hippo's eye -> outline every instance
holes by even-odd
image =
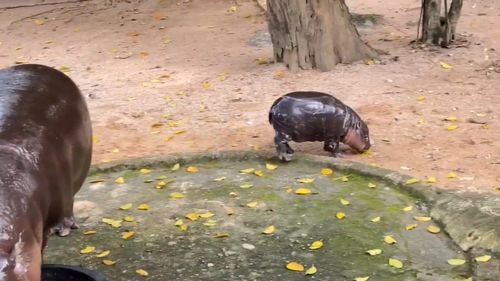
[[[361,122],[356,122],[355,127],[355,129],[360,129],[361,127]]]

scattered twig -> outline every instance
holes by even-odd
[[[90,1],[92,0],[73,0],[71,1],[53,2],[45,3],[41,3],[21,5],[8,7],[0,8],[0,9],[5,10],[13,9],[30,7],[43,6],[55,5],[66,4],[82,2]]]
[[[55,11],[65,9],[63,8],[56,8],[52,9],[38,13],[13,21],[8,25],[11,26],[19,22],[21,22],[25,20],[33,18],[44,14],[49,14]]]

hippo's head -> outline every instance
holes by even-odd
[[[371,146],[368,127],[360,118],[356,120],[352,124],[347,130],[347,132],[342,142],[359,152],[363,152],[368,150]]]
[[[25,232],[20,232],[18,239],[8,239],[9,234],[0,228],[0,281],[39,281],[41,277],[41,262],[42,256],[40,243],[30,235]]]

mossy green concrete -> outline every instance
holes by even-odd
[[[337,159],[311,156],[300,157],[290,163],[279,163],[270,155],[234,152],[198,155],[177,155],[107,164],[93,167],[88,180],[105,179],[102,183],[86,184],[77,196],[76,201],[86,200],[96,203],[76,213],[82,228],[69,237],[61,238],[52,237],[45,254],[46,262],[54,263],[79,264],[102,271],[111,280],[142,280],[134,271],[141,268],[149,272],[149,280],[351,280],[355,277],[370,276],[370,280],[459,280],[474,275],[482,280],[495,280],[494,271],[498,263],[498,254],[494,248],[480,247],[472,242],[466,250],[495,255],[491,262],[479,265],[472,261],[472,255],[465,252],[444,233],[432,234],[425,230],[429,224],[438,224],[448,231],[453,222],[442,224],[447,216],[437,206],[452,205],[448,195],[433,187],[420,185],[407,186],[403,184],[407,177],[390,171]],[[118,261],[114,266],[106,266],[94,255],[80,255],[79,250],[90,244],[100,250],[112,250],[107,259]],[[296,261],[308,266],[314,264],[319,270],[313,277],[285,270],[288,261]],[[208,219],[202,219],[192,222],[183,217],[190,212],[213,212],[216,226],[204,226]],[[121,228],[114,228],[101,222],[102,217],[118,219],[131,214],[136,220],[131,223],[123,222]],[[176,180],[163,189],[154,188],[161,175]],[[423,223],[413,220],[414,215],[425,216],[430,213],[441,220]],[[288,190],[306,186],[313,191],[313,195],[299,196]],[[405,263],[402,269],[391,268],[387,263],[389,258],[397,258]],[[261,169],[266,174],[262,177],[238,172],[247,168]],[[455,267],[447,264],[447,259],[458,258],[467,260],[466,265]],[[324,240],[324,248],[314,251],[307,248],[315,240]],[[174,223],[181,218],[190,226],[187,232],[182,232]],[[121,240],[121,233],[128,230],[136,231],[136,235],[130,240]],[[334,175],[327,177],[320,174],[320,169],[328,166],[335,170]],[[277,228],[273,235],[262,235],[262,229],[272,224]],[[364,251],[375,248],[383,249],[383,254],[369,257]],[[394,245],[383,243],[384,235],[392,235],[399,242]],[[315,178],[312,184],[299,184],[295,181],[300,177]],[[170,192],[182,192],[186,198],[175,200],[169,199]],[[266,161],[280,165],[276,171],[270,171],[265,169]],[[142,203],[150,204],[151,209],[143,212],[135,208]],[[125,203],[133,203],[135,207],[126,211],[117,209]],[[201,170],[197,173],[185,172],[188,165],[196,166]],[[149,175],[142,175],[137,170],[146,167],[153,169]],[[119,176],[126,177],[126,184],[118,185],[114,181]],[[411,231],[405,230],[405,225],[417,222],[417,228]],[[336,212],[345,212],[346,218],[342,220],[335,219]],[[228,238],[214,238],[215,233],[228,232]],[[96,229],[98,234],[85,236],[82,231]],[[342,175],[350,175],[347,183],[335,179]],[[176,162],[181,164],[180,171],[169,170]],[[239,186],[245,182],[251,182],[253,187],[244,189]],[[258,202],[257,208],[250,208],[245,205],[253,201]],[[340,203],[341,198],[348,200],[351,205],[345,206]],[[371,218],[381,216],[380,223],[372,223]],[[414,206],[410,212],[402,211],[405,206]],[[368,188],[368,182],[376,183],[377,188]],[[219,182],[212,180],[225,175],[225,180]],[[489,228],[485,222],[483,229]]]

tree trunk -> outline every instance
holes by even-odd
[[[284,62],[291,70],[317,68],[323,71],[330,71],[337,63],[349,63],[359,60],[378,57],[376,51],[362,41],[357,30],[351,20],[351,16],[344,0],[267,0],[268,12],[268,25],[273,45],[274,56],[275,62]]]
[[[448,0],[444,0],[444,15],[441,16],[442,0],[423,0],[422,5],[423,14],[422,23],[422,36],[421,41],[428,44],[439,45],[443,47],[448,47],[451,42],[455,40],[456,32],[456,28],[460,16],[463,0],[452,0],[451,5],[448,10]]]

